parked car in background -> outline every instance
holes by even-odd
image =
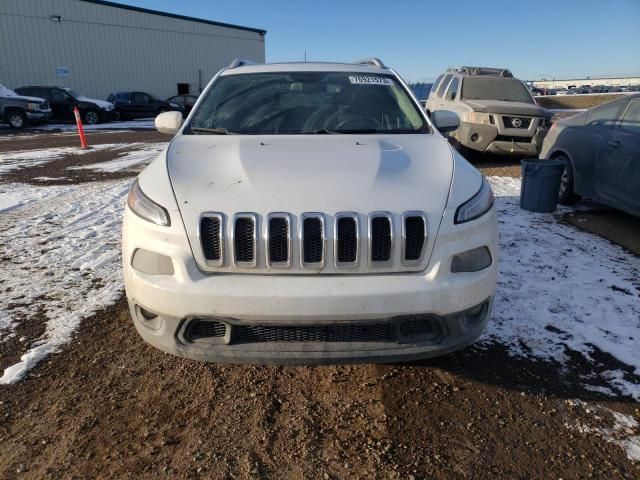
[[[130,191],[124,213],[122,250],[125,288],[134,325],[143,339],[163,351],[190,358],[210,361],[288,363],[373,362],[409,360],[445,354],[475,341],[487,326],[496,289],[498,254],[496,210],[489,182],[447,143],[434,126],[445,132],[458,126],[458,118],[452,113],[435,112],[432,124],[399,76],[375,58],[354,64],[302,63],[247,65],[238,59],[220,72],[207,87],[186,125],[178,112],[166,112],[154,119],[159,132],[175,135],[168,148],[140,174]]]
[[[114,103],[115,107],[120,119],[152,118],[163,112],[170,111],[175,111],[184,112],[184,107],[175,102],[171,102],[159,99],[151,94],[145,92],[135,91],[128,91],[114,93],[108,96],[107,100]]]
[[[52,113],[52,119],[56,121],[74,121],[74,107],[79,109],[83,122],[91,125],[112,120],[115,111],[113,104],[100,100],[86,97],[75,92],[72,89],[53,86],[27,86],[18,88],[17,87],[16,92],[22,95],[27,95],[42,98],[48,101],[51,107]]]
[[[426,110],[430,115],[441,110],[454,111],[461,119],[460,128],[450,134],[450,139],[464,147],[477,151],[513,155],[538,155],[545,134],[550,124],[550,115],[547,110],[537,105],[530,91],[523,82],[515,78],[509,70],[483,67],[465,67],[449,69],[436,80],[427,100]]]
[[[191,111],[198,98],[196,95],[185,94],[187,95],[176,95],[165,100],[168,102],[177,104],[183,107],[183,117],[187,118],[186,117]]]
[[[32,125],[47,122],[51,117],[51,109],[46,99],[26,96],[22,96],[0,84],[0,123],[5,123],[14,129],[21,129],[28,125]]]
[[[579,200],[582,195],[640,217],[640,94],[632,94],[600,105],[575,116],[555,122],[544,141],[541,158],[564,160],[566,167],[562,179],[559,201],[564,204],[572,204]]]

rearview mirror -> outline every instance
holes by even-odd
[[[458,115],[454,112],[446,110],[439,110],[431,113],[431,117],[432,121],[437,129],[442,133],[446,133],[454,131],[458,129],[460,125],[460,119]]]
[[[174,135],[178,132],[182,125],[183,121],[182,113],[175,111],[169,111],[159,114],[155,119],[155,125],[157,130],[161,133]]]

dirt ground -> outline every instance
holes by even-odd
[[[618,363],[606,355],[587,365],[579,358],[570,366],[537,360],[513,359],[500,347],[472,347],[436,360],[399,364],[308,367],[246,366],[199,363],[164,354],[143,343],[132,325],[124,299],[83,322],[72,343],[37,366],[24,381],[0,388],[0,479],[169,478],[238,479],[253,478],[329,479],[516,478],[640,478],[640,464],[629,461],[621,447],[580,426],[594,424],[593,408],[579,402],[597,405],[640,419],[640,407],[630,399],[613,399],[581,387],[580,377]],[[486,175],[519,176],[519,161],[489,157],[472,159]],[[129,142],[162,142],[151,132],[97,133],[92,142],[114,143],[114,135],[126,135]],[[27,149],[50,141],[46,139],[11,139],[11,150],[24,141]],[[610,414],[603,410],[598,421],[610,425]],[[89,152],[85,161],[97,161]],[[0,350],[0,358],[12,353]]]

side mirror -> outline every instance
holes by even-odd
[[[454,112],[446,110],[439,110],[431,113],[431,119],[437,129],[442,133],[446,133],[454,131],[458,129],[460,125],[460,119],[458,115]]]
[[[156,128],[160,133],[169,134],[173,135],[177,133],[181,127],[183,122],[183,118],[181,112],[172,111],[168,111],[160,114],[155,118],[155,124]]]

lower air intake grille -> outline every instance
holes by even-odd
[[[376,217],[371,220],[371,261],[376,262],[386,262],[390,260],[391,254],[391,228],[390,219],[385,217]]]
[[[303,220],[303,247],[303,259],[304,263],[318,263],[322,262],[324,253],[323,251],[324,245],[322,228],[323,230],[322,219],[315,217],[310,217]]]
[[[436,339],[440,334],[440,329],[436,321],[432,317],[426,316],[410,316],[405,320],[401,320],[405,317],[399,317],[400,323],[399,329],[401,337],[402,337],[408,340],[417,340]]]
[[[436,316],[427,314],[420,314],[395,317],[384,322],[356,323],[347,324],[284,326],[227,324],[215,320],[195,319],[187,325],[184,336],[187,341],[210,343],[245,344],[258,343],[342,343],[375,342],[408,343],[435,341],[441,337],[442,330]],[[214,342],[207,342],[206,339],[214,339]]]
[[[395,341],[395,326],[389,323],[383,324],[356,325],[299,326],[295,327],[261,326],[233,326],[233,343],[257,343],[280,342],[384,342]]]
[[[234,230],[234,244],[235,258],[236,262],[255,262],[255,222],[253,218],[247,217],[240,217],[236,219]]]
[[[190,322],[184,336],[190,341],[196,341],[203,338],[220,338],[225,336],[226,332],[226,326],[224,323],[210,320],[195,320]]]
[[[202,245],[205,257],[207,260],[218,261],[221,259],[221,223],[219,218],[214,218],[206,217],[201,219],[201,237]]]
[[[269,259],[271,263],[289,262],[289,226],[286,218],[280,217],[270,218],[268,228],[269,242],[268,246],[269,254]]]
[[[337,222],[337,236],[338,242],[337,261],[340,263],[353,263],[357,261],[358,240],[357,224],[355,218],[349,217],[340,217]]]
[[[406,234],[405,243],[405,252],[404,259],[407,261],[416,261],[420,259],[425,241],[425,226],[424,219],[419,216],[409,216],[405,218],[405,236]]]

